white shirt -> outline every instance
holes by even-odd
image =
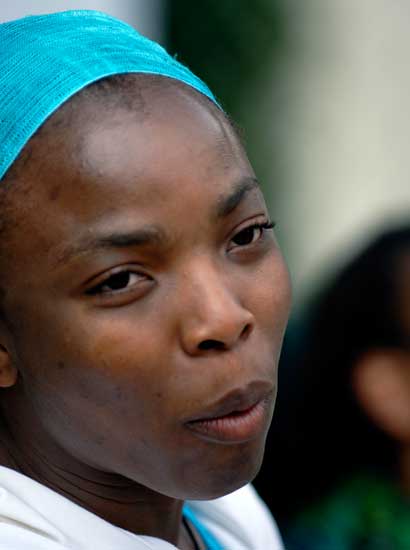
[[[175,546],[161,539],[145,536],[138,536],[115,526],[107,522],[46,487],[25,476],[5,467],[0,467],[0,550],[176,550]],[[283,550],[277,529],[266,507],[256,493],[252,486],[248,485],[224,497],[210,501],[190,501],[189,505],[197,517],[211,532],[226,550]]]

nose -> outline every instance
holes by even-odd
[[[189,284],[184,284],[183,296],[181,300],[183,307],[181,313],[181,337],[183,350],[190,355],[201,355],[215,351],[226,351],[232,349],[241,342],[247,339],[253,330],[255,321],[253,314],[241,304],[240,300],[233,290],[231,284],[215,270],[203,269],[191,274]]]

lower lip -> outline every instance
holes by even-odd
[[[197,434],[202,438],[211,441],[230,443],[242,443],[257,438],[268,427],[270,404],[270,399],[263,399],[248,409],[221,417],[194,421],[186,424],[189,429]]]

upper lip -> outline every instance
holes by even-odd
[[[188,418],[184,423],[190,423],[219,418],[233,413],[246,411],[251,408],[259,402],[263,400],[268,399],[273,392],[274,388],[270,382],[254,381],[240,388],[236,388],[229,391],[216,401],[209,405],[204,407],[202,410]]]

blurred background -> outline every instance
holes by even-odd
[[[222,0],[59,0],[14,0],[0,5],[0,21],[36,13],[71,9],[101,9],[128,22],[141,32],[161,43],[207,82],[242,131],[249,155],[266,196],[279,240],[290,267],[294,289],[294,308],[282,358],[279,397],[264,465],[255,485],[272,508],[284,533],[294,513],[309,512],[287,539],[287,549],[410,549],[410,429],[398,432],[370,422],[374,415],[366,388],[376,389],[376,403],[403,402],[399,425],[410,428],[410,266],[409,229],[361,252],[379,233],[410,223],[410,69],[407,56],[410,49],[410,3],[403,0]],[[316,520],[319,516],[334,528],[333,539],[326,538]],[[373,465],[383,470],[383,484],[367,476]],[[347,478],[349,485],[330,499],[334,485]],[[342,545],[341,525],[345,535],[350,528],[356,542]],[[322,507],[313,522],[309,507],[320,498]],[[368,382],[351,386],[358,372]],[[398,247],[407,258],[398,268]],[[347,437],[357,427],[354,440]],[[385,413],[377,408],[378,420]],[[376,383],[369,373],[378,373]],[[359,483],[349,476],[359,474]],[[384,455],[385,461],[372,459]]]
[[[375,231],[408,216],[410,209],[410,156],[408,149],[410,134],[410,73],[407,60],[410,43],[410,5],[403,0],[392,2],[388,0],[306,0],[302,2],[291,0],[205,0],[199,2],[181,0],[61,0],[57,3],[52,0],[16,0],[0,5],[1,21],[29,14],[77,8],[102,10],[127,21],[143,33],[160,42],[206,80],[226,109],[243,130],[250,157],[267,195],[272,216],[277,223],[277,233],[290,267],[294,283],[296,311],[325,274],[336,268]]]

